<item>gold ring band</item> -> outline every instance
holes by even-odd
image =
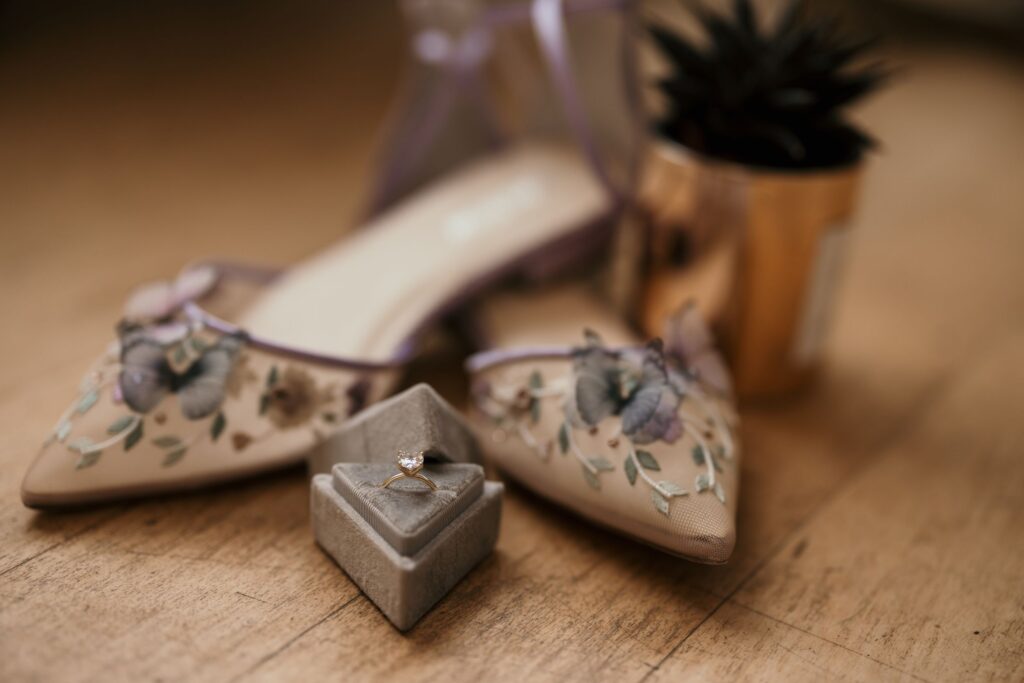
[[[407,478],[419,480],[428,486],[432,490],[437,491],[437,485],[432,480],[421,474],[408,475],[400,472],[389,478],[381,484],[381,488],[387,488],[396,481]]]

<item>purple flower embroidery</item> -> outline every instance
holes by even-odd
[[[599,338],[592,333],[587,333],[587,346],[573,351],[575,383],[574,390],[574,406],[579,418],[588,425],[595,426],[609,416],[620,416],[622,423],[622,433],[640,445],[660,440],[672,443],[681,436],[683,429],[678,413],[681,397],[670,381],[660,340],[653,341],[645,348],[639,361],[627,353],[608,350],[602,346]]]
[[[168,395],[173,393],[178,396],[182,412],[187,419],[195,420],[207,417],[217,411],[225,397],[227,382],[244,341],[240,336],[224,336],[212,345],[199,352],[198,356],[181,370],[175,369],[168,359],[169,348],[144,332],[135,331],[122,340],[121,363],[122,368],[118,378],[118,388],[126,405],[137,413],[146,413],[155,408]]]

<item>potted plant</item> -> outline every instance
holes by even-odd
[[[662,24],[649,26],[650,35],[671,70],[657,82],[665,104],[650,146],[639,196],[650,226],[641,322],[649,333],[657,334],[666,314],[694,295],[716,322],[731,361],[739,394],[745,397],[779,394],[799,386],[816,366],[833,299],[833,285],[867,152],[873,141],[844,115],[847,106],[877,88],[888,73],[877,64],[857,66],[870,41],[850,42],[839,37],[834,20],[810,20],[801,1],[790,2],[770,29],[762,26],[749,0],[735,0],[731,14],[715,13],[699,6],[693,11],[707,40],[698,44]]]

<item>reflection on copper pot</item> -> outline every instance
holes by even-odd
[[[646,219],[647,247],[643,262],[640,324],[648,335],[659,335],[666,316],[690,298],[695,300],[717,329],[732,364],[737,390],[745,398],[779,395],[800,387],[819,365],[825,335],[835,302],[835,288],[863,166],[801,172],[762,170],[706,159],[665,141],[658,141],[649,148],[638,199]]]

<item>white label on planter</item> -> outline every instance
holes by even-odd
[[[792,350],[793,360],[800,365],[806,365],[816,361],[821,352],[831,321],[831,316],[835,303],[835,295],[840,273],[848,243],[850,230],[843,224],[825,231],[820,237],[800,320]]]

